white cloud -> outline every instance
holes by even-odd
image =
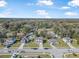
[[[0,13],[0,17],[7,17],[11,15],[12,11],[13,10],[7,10],[6,12]]]
[[[67,9],[69,9],[71,8],[67,6],[64,6],[60,8],[65,10]]]
[[[39,15],[48,15],[48,12],[45,10],[36,10],[35,13]]]
[[[65,15],[70,16],[77,16],[78,14],[74,12],[66,12]]]
[[[79,0],[72,0],[67,4],[73,7],[77,6],[78,8],[79,6]]]
[[[34,12],[42,18],[51,18],[46,10],[37,10]]]
[[[6,0],[0,0],[0,7],[5,7],[7,4],[8,3],[4,1]]]
[[[45,5],[49,6],[53,5],[53,1],[51,0],[37,0],[39,1],[35,4],[38,5]]]
[[[0,13],[0,17],[6,17],[10,15],[11,13],[12,12],[8,12],[6,13]]]

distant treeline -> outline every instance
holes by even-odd
[[[79,21],[79,18],[0,18],[0,22],[1,21],[7,20],[5,21],[9,20],[11,21],[14,20],[12,21],[17,20],[47,20],[60,21]]]

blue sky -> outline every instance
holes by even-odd
[[[12,18],[79,18],[79,0],[0,0],[0,18],[7,18],[5,17]]]

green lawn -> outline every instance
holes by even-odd
[[[69,47],[62,39],[58,39],[58,44],[55,46],[58,48],[69,48]]]
[[[51,48],[51,47],[47,40],[45,41],[47,42],[43,43],[43,47],[46,48]]]
[[[20,55],[23,55],[25,59],[26,58],[33,58],[31,57],[35,58],[38,58],[39,55],[41,59],[42,58],[51,58],[50,53],[44,52],[32,52],[34,53],[30,52],[31,53],[25,53],[24,56],[22,52]],[[28,57],[25,57],[26,56]]]
[[[64,58],[79,58],[79,53],[74,53],[76,54],[69,53],[71,54],[64,54]]]
[[[4,48],[4,46],[0,44],[0,48]]]
[[[0,58],[10,58],[12,56],[8,54],[5,55],[0,55]]]
[[[72,45],[77,48],[79,48],[79,45],[77,44],[77,40],[73,39]]]
[[[42,58],[51,58],[51,56],[47,53],[43,54],[38,55]]]
[[[21,45],[20,41],[18,41],[9,48],[17,48]]]
[[[30,42],[24,45],[26,46],[23,47],[29,48],[33,48],[40,47],[33,41]]]

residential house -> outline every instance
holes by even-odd
[[[72,43],[73,40],[69,37],[65,37],[63,38],[67,41],[66,42]]]
[[[51,35],[52,37],[56,37],[56,34],[54,32],[50,31],[49,32],[48,30],[47,35]]]
[[[58,39],[52,38],[48,40],[49,44],[56,45],[58,43],[57,40]]]
[[[30,40],[25,36],[23,36],[21,39],[21,43],[26,43]]]
[[[16,38],[14,36],[13,38],[9,38],[2,44],[5,45],[7,47],[9,47],[16,42]]]
[[[41,37],[36,37],[35,42],[38,44],[42,44],[43,43],[43,39],[45,38]]]
[[[27,34],[21,38],[21,43],[27,43],[34,38],[34,37],[33,33],[29,33]]]

